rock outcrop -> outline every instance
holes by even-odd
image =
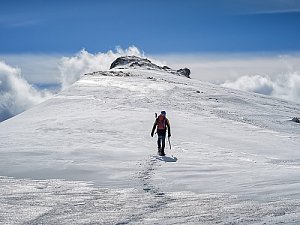
[[[117,58],[112,64],[111,63],[110,69],[121,69],[138,68],[151,69],[163,71],[166,71],[173,74],[181,76],[186,76],[184,77],[190,78],[190,74],[191,74],[190,70],[187,68],[176,70],[174,70],[167,66],[163,66],[163,67],[157,65],[153,63],[148,59],[146,58],[142,58],[135,56],[125,56]]]
[[[185,69],[180,69],[176,71],[181,74],[182,74],[182,75],[187,77],[190,78],[190,74],[191,74],[190,70],[187,68],[183,68]]]

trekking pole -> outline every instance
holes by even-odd
[[[171,151],[171,146],[170,137],[168,137],[168,141],[170,149]]]

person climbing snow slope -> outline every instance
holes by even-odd
[[[162,156],[165,156],[165,151],[164,153],[165,145],[166,132],[168,129],[168,138],[170,138],[171,137],[170,124],[169,120],[166,117],[166,113],[165,111],[161,111],[161,114],[157,117],[155,121],[152,129],[151,136],[153,137],[156,128],[158,137],[157,143],[158,147],[158,154]]]

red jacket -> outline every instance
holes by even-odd
[[[159,121],[160,116],[162,116],[161,114],[155,121],[152,129],[151,136],[153,136],[155,130],[157,127],[157,132],[158,136],[165,136],[166,134],[167,129],[168,131],[168,135],[170,138],[171,134],[170,127],[170,123],[168,119],[165,116],[164,119],[164,125],[163,129],[159,129],[158,126],[160,122]]]

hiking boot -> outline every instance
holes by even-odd
[[[158,148],[158,155],[161,155],[161,150],[162,149]]]

